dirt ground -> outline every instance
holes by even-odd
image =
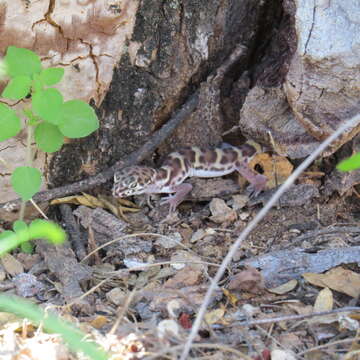
[[[118,206],[123,214],[118,217],[102,207],[109,203],[106,197],[76,196],[77,205],[62,204],[57,215],[71,236],[66,246],[55,247],[39,240],[33,254],[15,253],[1,262],[2,291],[30,298],[44,307],[50,307],[78,325],[117,359],[175,359],[180,353],[209,283],[233,243],[270,195],[271,189],[255,199],[249,199],[245,192],[233,191],[233,179],[195,180],[194,199],[181,204],[177,212],[169,215],[166,206],[159,206],[159,198],[151,199],[150,205],[121,201]],[[194,359],[358,359],[358,297],[360,293],[360,279],[358,261],[360,252],[359,199],[351,189],[341,196],[336,192],[326,196],[320,181],[307,181],[303,179],[282,197],[277,207],[273,208],[242,245],[213,297],[191,354]],[[4,318],[0,332],[0,344],[10,355],[6,359],[17,359],[18,354],[28,354],[28,359],[42,359],[44,346],[54,351],[46,359],[82,358],[64,348],[58,337],[35,330],[18,319]],[[6,341],[11,333],[14,340],[11,346]],[[316,312],[328,312],[328,315],[312,316]],[[349,311],[338,312],[343,307],[351,307]]]

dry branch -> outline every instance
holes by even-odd
[[[183,350],[180,360],[186,360],[191,349],[194,340],[199,330],[207,308],[209,303],[218,283],[222,277],[236,252],[250,233],[259,223],[277,202],[281,196],[295,181],[306,168],[335,140],[346,131],[357,126],[360,122],[360,113],[345,122],[330,136],[321,143],[317,149],[302,162],[299,166],[280,187],[269,201],[246,227],[239,236],[228,252],[210,285],[204,299]]]

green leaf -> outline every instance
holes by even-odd
[[[12,77],[23,75],[32,76],[32,75],[41,71],[41,62],[39,56],[30,50],[22,48],[18,48],[14,46],[8,46],[6,55],[4,59],[7,66],[7,70],[8,74]]]
[[[43,90],[43,84],[40,77],[40,74],[34,74],[33,76],[33,80],[32,85],[33,93],[35,93],[39,92]]]
[[[29,226],[29,235],[31,239],[36,239],[41,238],[45,239],[54,244],[59,244],[64,242],[67,238],[66,232],[58,225],[50,221],[39,219],[35,219]]]
[[[16,220],[13,224],[13,228],[16,233],[24,231],[26,231],[28,230],[28,226],[27,225],[24,221],[18,220]]]
[[[30,92],[31,80],[29,76],[23,75],[19,75],[10,80],[9,82],[2,93],[1,97],[7,98],[13,100],[19,100],[23,98]]]
[[[62,113],[61,115],[62,110],[63,98],[62,94],[55,88],[50,88],[45,90],[37,92],[33,95],[32,99],[32,103],[33,111],[43,119],[57,126],[61,119]]]
[[[28,253],[32,253],[34,248],[33,244],[29,242],[30,237],[29,234],[29,230],[27,225],[24,221],[18,220],[14,222],[13,227],[14,230],[17,236],[18,243],[20,243],[21,249],[23,252]]]
[[[24,242],[20,244],[21,251],[24,253],[28,254],[32,254],[34,251],[34,245],[30,242]]]
[[[8,107],[7,105],[0,103],[0,141],[3,141],[14,136],[18,134],[18,133],[21,129],[21,123],[20,119],[16,115],[15,111]]]
[[[27,224],[24,221],[18,220],[13,223],[13,228],[18,237],[20,242],[23,242],[28,241],[29,237],[28,228]]]
[[[24,202],[32,198],[33,195],[39,191],[41,184],[41,173],[38,169],[26,166],[21,167],[17,167],[13,173],[11,177],[11,184],[16,193],[21,197]]]
[[[12,231],[5,231],[1,233],[0,234],[0,256],[1,256],[15,248],[19,245],[18,236]]]
[[[50,123],[43,122],[36,126],[35,133],[35,140],[37,144],[40,149],[46,152],[54,152],[60,149],[64,141],[64,136],[60,131],[58,127]]]
[[[79,138],[87,136],[97,129],[99,128],[99,123],[95,112],[88,104],[83,101],[79,100],[71,100],[64,103],[61,110],[62,117],[59,123],[59,128],[62,133],[66,136],[70,138]]]
[[[355,170],[360,168],[360,152],[354,155],[349,158],[342,161],[337,165],[337,169],[341,171],[350,171]]]
[[[44,85],[50,86],[56,84],[60,82],[64,74],[64,69],[62,68],[46,68],[45,70],[44,68],[40,74],[40,78]]]

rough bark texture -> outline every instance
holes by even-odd
[[[105,2],[101,0],[83,1],[65,1],[45,0],[41,1],[27,0],[0,0],[0,54],[4,55],[8,46],[12,45],[31,49],[41,57],[43,66],[62,66],[65,70],[64,80],[57,86],[62,92],[65,100],[77,98],[92,102],[99,107],[111,83],[113,68],[118,62],[122,53],[125,49],[125,43],[132,33],[138,4],[138,0],[110,0]],[[15,167],[24,165],[26,136],[23,131],[19,135],[4,142],[0,143],[0,156],[10,164],[11,169],[0,168],[0,196],[3,201],[9,200],[16,197],[9,184],[10,173]],[[85,140],[75,154],[68,153],[65,162],[55,168],[62,175],[60,180],[64,181],[67,176],[69,182],[81,172],[83,176],[97,171],[91,161],[97,154],[91,153]],[[45,177],[44,186],[48,181],[48,165],[50,157],[38,152],[35,161],[35,166],[43,170]],[[1,99],[1,102],[7,103],[21,114],[21,109],[29,104],[31,100],[17,102]],[[1,81],[0,86],[0,92],[5,87],[6,81]],[[57,178],[57,172],[50,175]],[[79,167],[68,166],[72,163]]]
[[[31,36],[25,39],[22,35],[23,28],[17,29],[17,36],[3,36],[1,44],[3,52],[9,44],[28,47],[40,53],[44,60],[54,65],[64,63],[69,86],[72,80],[90,82],[92,87],[84,92],[77,85],[77,97],[84,97],[96,107],[102,126],[96,134],[67,144],[50,160],[50,166],[44,165],[51,186],[63,185],[97,173],[141,146],[152,132],[167,122],[173,112],[195,91],[199,92],[198,108],[159,149],[156,154],[149,154],[149,161],[156,161],[157,157],[186,144],[213,145],[225,140],[236,145],[244,139],[243,135],[267,144],[274,142],[276,152],[294,158],[304,157],[346,117],[358,110],[360,56],[358,47],[360,27],[355,19],[359,11],[351,2],[331,1],[284,0],[255,2],[251,0],[154,0],[101,2],[92,1],[69,9],[69,4],[50,0],[46,5],[37,2],[21,3],[21,15],[27,18],[22,24],[30,24]],[[247,49],[243,56],[229,71],[221,83],[214,80],[213,72],[241,42]],[[3,35],[11,34],[10,13],[15,11],[14,3],[0,3],[3,22]],[[329,152],[334,150],[354,136],[360,129],[352,129]],[[4,154],[10,147],[5,145],[0,154]],[[66,16],[71,9],[71,20]]]
[[[273,4],[259,3],[247,0],[239,1],[232,0],[222,1],[163,1],[144,0],[139,4],[134,31],[128,43],[128,51],[124,53],[114,73],[110,89],[100,109],[102,126],[97,135],[85,140],[87,152],[82,149],[81,141],[69,145],[53,159],[51,172],[57,176],[53,180],[54,185],[76,180],[82,175],[79,171],[90,155],[97,161],[93,170],[101,168],[105,163],[112,163],[139,147],[151,132],[166,122],[173,110],[183,103],[191,93],[200,88],[199,104],[197,110],[159,150],[160,155],[181,146],[192,144],[203,145],[212,145],[222,141],[222,133],[237,123],[238,116],[235,111],[228,111],[224,116],[224,108],[229,108],[223,94],[229,95],[233,78],[237,78],[249,65],[256,48],[256,44],[263,44],[258,38],[263,28],[268,26],[273,17],[273,12],[281,12],[280,2]],[[214,84],[208,75],[222,63],[239,42],[249,47],[246,56],[234,68],[222,84]]]
[[[359,79],[359,37],[360,27],[358,21],[360,10],[354,2],[330,1],[285,0],[283,5],[285,14],[280,23],[278,34],[272,40],[267,50],[265,72],[268,76],[260,76],[249,93],[241,110],[240,125],[248,134],[264,142],[269,142],[269,133],[275,141],[277,152],[294,158],[303,157],[312,152],[320,140],[324,139],[346,119],[354,115],[359,109],[360,84]],[[359,132],[360,126],[345,134],[328,150],[329,155]]]

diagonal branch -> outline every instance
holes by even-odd
[[[156,149],[165,139],[169,137],[176,128],[196,109],[198,102],[200,90],[199,89],[190,96],[183,106],[178,109],[168,122],[152,135],[150,139],[139,149],[127,156],[125,160],[120,160],[110,167],[104,170],[100,173],[96,175],[77,182],[37,193],[32,199],[36,202],[43,202],[75,193],[87,190],[104,183],[111,179],[116,171],[125,167],[138,164],[156,150]],[[227,71],[246,54],[246,47],[242,45],[238,45],[230,55],[213,73],[219,86]],[[0,203],[0,209],[11,211],[16,210],[21,206],[21,198],[4,203]]]
[[[283,193],[285,193],[300,175],[315,159],[319,155],[337,138],[346,131],[356,126],[360,123],[360,113],[345,122],[330,136],[322,142],[316,150],[302,162],[299,166],[280,187],[268,202],[259,212],[255,217],[242,232],[236,241],[232,246],[223,261],[215,276],[212,280],[199,310],[195,321],[181,355],[180,360],[186,360],[190,351],[193,342],[199,330],[209,303],[219,281],[222,277],[236,252],[248,235],[259,223],[276,203]]]
[[[191,114],[196,108],[198,101],[198,92],[195,92],[181,108],[176,112],[172,118],[155,133],[152,136],[141,148],[132,153],[124,159],[117,162],[109,168],[96,175],[77,182],[37,193],[32,199],[36,202],[43,202],[60,197],[87,190],[104,183],[112,178],[114,172],[121,168],[139,163],[147,157],[151,153],[175,130],[177,126]],[[17,199],[8,202],[0,204],[0,210],[3,209],[14,210],[18,209],[21,203],[21,199]]]

